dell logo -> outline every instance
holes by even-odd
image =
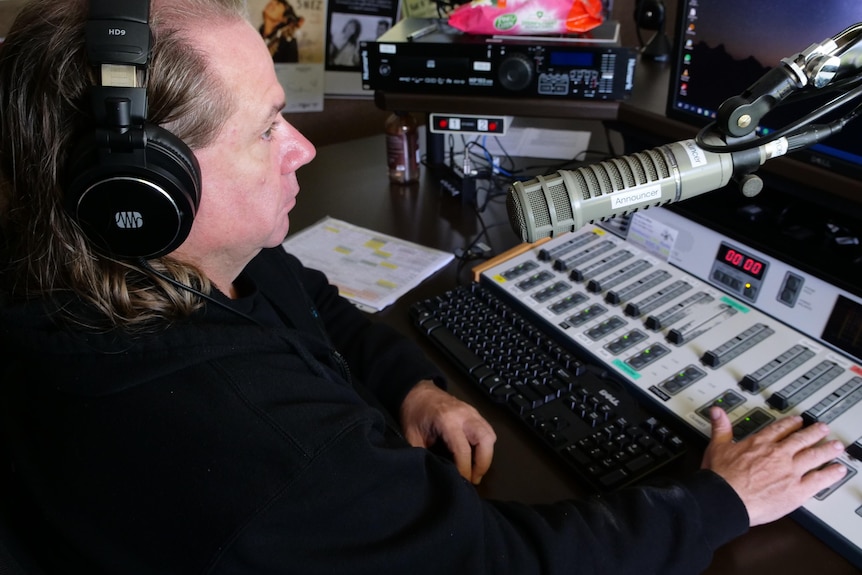
[[[123,36],[127,33],[125,29],[113,28],[109,28],[108,31],[108,35],[111,36]]]
[[[133,211],[123,211],[115,213],[115,222],[118,228],[125,229],[137,229],[143,227],[143,217],[139,212]]]
[[[617,407],[621,404],[618,398],[617,398],[605,389],[600,389],[598,393],[604,397],[608,402]]]

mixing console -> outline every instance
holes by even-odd
[[[849,469],[844,479],[808,501],[794,517],[862,567],[862,404],[862,299],[804,272],[663,208],[636,213],[631,219],[603,227],[590,226],[536,246],[482,271],[480,282],[534,320],[541,322],[574,350],[613,371],[641,401],[662,407],[669,415],[706,438],[710,432],[708,408],[719,405],[732,417],[735,438],[741,439],[786,414],[799,413],[808,422],[827,421],[834,436],[849,447],[838,461]]]

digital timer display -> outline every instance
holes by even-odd
[[[716,260],[743,272],[758,280],[762,278],[767,266],[766,262],[751,256],[732,247],[722,243],[720,247]]]

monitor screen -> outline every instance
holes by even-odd
[[[822,0],[818,2],[807,0],[679,0],[667,111],[668,117],[695,125],[705,125],[713,119],[721,103],[727,98],[741,93],[783,58],[792,56],[819,42],[832,37],[854,24],[862,21],[862,3],[858,0]],[[792,153],[794,158],[812,167],[862,180],[862,119],[848,125],[842,132],[808,150]],[[816,107],[812,102],[779,107],[766,116],[758,129],[761,134],[781,127]]]

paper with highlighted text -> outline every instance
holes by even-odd
[[[282,245],[287,252],[295,256],[307,267],[317,269],[325,273],[332,284],[338,287],[340,294],[362,310],[374,313],[383,309],[450,262],[455,258],[452,254],[386,235],[339,220],[327,216],[315,224],[290,236]]]

